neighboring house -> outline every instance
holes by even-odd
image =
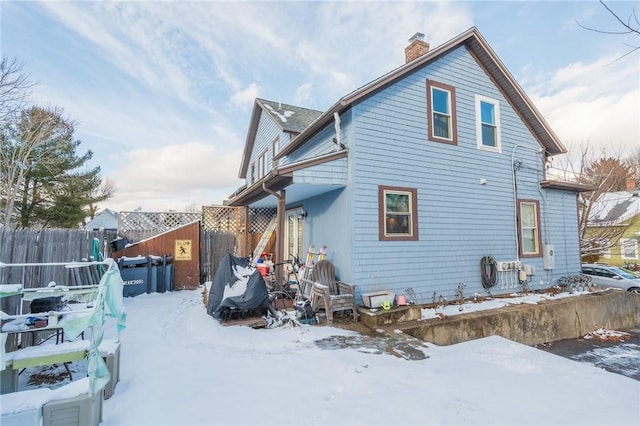
[[[112,231],[117,231],[118,223],[118,212],[109,209],[105,209],[97,215],[84,226],[84,229],[90,231],[97,231],[101,230]]]
[[[609,239],[601,242],[601,246],[605,247],[600,254],[599,262],[620,266],[640,264],[640,190],[636,189],[634,179],[627,179],[627,191],[604,193],[597,199],[592,207],[588,225],[587,238]]]
[[[335,264],[338,278],[356,285],[357,294],[388,289],[398,294],[416,294],[416,303],[428,303],[443,297],[452,300],[462,282],[466,298],[477,292],[485,295],[494,271],[498,282],[489,289],[494,295],[520,289],[518,266],[527,272],[528,288],[548,287],[553,279],[581,271],[577,217],[577,192],[587,190],[584,186],[545,179],[545,162],[551,156],[566,152],[564,147],[476,28],[472,28],[432,51],[417,33],[405,51],[407,63],[347,95],[322,113],[259,99],[255,101],[239,175],[247,181],[226,203],[233,206],[278,207],[277,262],[294,254],[303,255],[311,244],[328,246],[327,258]],[[490,256],[501,263],[498,272],[480,262]]]

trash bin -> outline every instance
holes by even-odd
[[[126,238],[121,237],[117,237],[110,242],[110,244],[112,252],[116,252],[121,250],[124,249],[129,242],[130,241]]]
[[[128,297],[135,296],[140,294],[156,292],[157,288],[157,275],[152,268],[151,261],[151,257],[145,257],[140,256],[136,257],[122,257],[118,259],[118,264],[121,276],[124,283],[123,292],[123,296]]]
[[[173,257],[169,255],[165,255],[163,256],[155,258],[153,264],[157,278],[157,292],[162,293],[169,291],[173,291],[173,284],[174,272]]]

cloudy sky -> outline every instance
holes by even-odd
[[[345,94],[403,64],[407,39],[419,30],[434,48],[475,25],[528,94],[569,150],[588,143],[594,148],[629,152],[640,143],[640,52],[622,57],[639,43],[637,35],[609,35],[585,30],[577,24],[603,31],[621,31],[620,23],[597,1],[555,2],[302,2],[225,2],[203,1],[46,2],[0,1],[2,55],[20,59],[36,84],[32,94],[33,104],[59,106],[77,122],[77,137],[83,141],[79,149],[94,151],[93,164],[102,167],[102,176],[115,182],[116,194],[105,206],[122,212],[140,208],[145,211],[183,210],[204,205],[219,204],[242,183],[237,177],[253,101],[256,96],[323,111]],[[609,1],[608,5],[624,20],[640,9],[635,2]]]

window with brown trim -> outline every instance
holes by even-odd
[[[418,240],[417,198],[417,190],[414,188],[409,188],[386,186],[378,186],[379,210],[379,240],[384,241],[392,240],[397,241],[408,240],[406,241]]]
[[[541,254],[541,238],[539,201],[535,200],[518,199],[518,204],[518,236],[520,248],[520,257],[539,257]]]
[[[455,87],[427,79],[427,101],[428,123],[428,140],[457,145],[457,125],[456,118]]]

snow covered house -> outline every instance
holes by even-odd
[[[429,303],[442,297],[452,300],[460,288],[467,297],[475,293],[506,293],[521,289],[523,282],[530,288],[547,287],[553,279],[581,271],[577,219],[577,192],[586,189],[579,185],[548,180],[544,171],[548,157],[566,152],[562,144],[475,26],[431,51],[420,33],[410,39],[405,64],[343,97],[323,113],[260,99],[255,100],[239,174],[247,182],[226,201],[231,206],[277,207],[278,218],[276,259],[285,260],[292,253],[302,255],[311,244],[328,246],[327,258],[334,263],[339,279],[356,285],[358,303],[362,293],[387,290],[397,294],[414,295],[416,303]]]

